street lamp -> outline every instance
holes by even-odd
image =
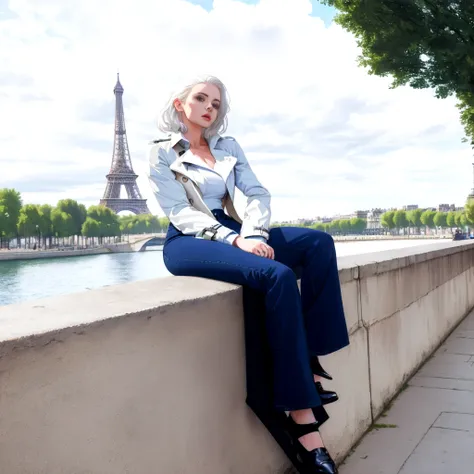
[[[41,248],[41,232],[39,226],[40,225],[36,225],[36,228],[38,236],[38,248]]]

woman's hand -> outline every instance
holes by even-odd
[[[245,239],[239,236],[234,240],[233,245],[247,252],[260,256],[272,259],[274,259],[274,249],[270,246],[264,242],[257,240],[249,239]]]

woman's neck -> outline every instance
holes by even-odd
[[[191,123],[189,122],[185,124],[188,130],[183,135],[188,141],[190,145],[190,148],[198,148],[204,145],[207,145],[207,142],[203,135],[203,128]]]

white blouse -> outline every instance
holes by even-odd
[[[188,171],[190,172],[190,176],[197,184],[203,196],[203,200],[210,210],[223,209],[222,200],[226,193],[226,185],[222,177],[219,173],[217,163],[216,166],[213,170],[204,164],[201,166],[193,164],[188,164]]]
[[[204,202],[208,207],[211,210],[223,209],[222,200],[227,192],[226,185],[223,178],[219,173],[219,162],[216,162],[214,169],[210,168],[204,162],[202,166],[189,163],[188,166],[188,171],[193,181],[197,183],[202,194]],[[231,232],[226,236],[225,241],[227,243],[232,244],[238,235],[236,232]],[[257,236],[247,237],[253,240],[266,241],[263,237]]]

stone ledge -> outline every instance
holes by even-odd
[[[134,315],[138,316],[186,301],[212,297],[217,294],[235,291],[240,291],[240,286],[203,278],[187,277],[166,277],[99,288],[83,292],[58,296],[0,307],[0,356],[11,346],[7,341],[15,341],[14,346],[18,351],[22,346],[31,347],[37,344],[42,345],[54,339],[64,329],[84,327],[108,319]],[[418,247],[391,250],[338,258],[339,274],[341,284],[401,268],[418,263],[454,254],[462,250],[474,250],[474,241],[467,242],[450,242],[423,246],[424,252]],[[350,332],[356,330],[355,325]],[[159,285],[159,292],[155,291]]]
[[[89,291],[58,296],[0,307],[0,357],[14,348],[18,350],[24,347],[42,346],[60,337],[75,333],[82,328],[111,319],[140,316],[156,313],[172,306],[177,306],[186,302],[207,299],[219,294],[241,291],[240,286],[202,278],[186,277],[168,277],[160,279],[147,280],[94,289]]]
[[[428,261],[458,253],[461,251],[470,251],[474,250],[474,240],[454,242],[453,241],[427,245],[383,251],[343,257],[338,258],[339,269],[345,271],[359,267],[358,276],[360,279],[406,267],[411,265]]]
[[[241,287],[203,278],[169,277],[101,288],[85,292],[0,307],[0,412],[4,414],[0,436],[0,471],[12,474],[74,474],[82,470],[95,474],[125,474],[132,465],[136,474],[178,472],[185,474],[221,474],[225,472],[252,474],[288,472],[289,464],[274,442],[245,405],[245,360]],[[474,304],[474,278],[473,243],[446,243],[421,253],[419,248],[339,258],[339,266],[351,344],[342,350],[324,357],[323,365],[338,377],[324,385],[339,392],[340,403],[327,407],[332,419],[322,430],[330,450],[338,461],[342,459],[407,377]],[[425,294],[409,289],[422,279],[428,279]],[[404,279],[398,291],[404,298],[397,298],[396,285],[386,281]],[[193,463],[184,465],[179,455],[185,451]],[[389,297],[394,300],[385,312],[381,303]],[[411,272],[413,285],[404,275]],[[447,280],[442,286],[430,283]],[[410,261],[414,265],[401,271]]]

